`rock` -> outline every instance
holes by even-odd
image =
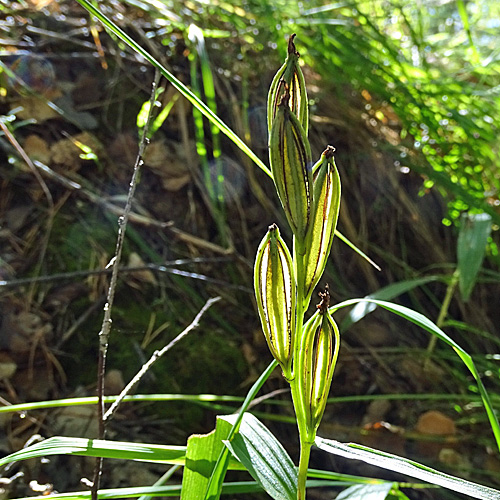
[[[425,457],[436,459],[444,448],[450,448],[450,442],[456,433],[456,428],[453,420],[439,411],[434,410],[430,410],[419,416],[415,429],[419,433],[423,435],[447,438],[439,440],[439,442],[433,441],[431,439],[419,442],[417,446],[418,452]]]

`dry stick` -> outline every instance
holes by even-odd
[[[106,359],[112,320],[111,319],[111,312],[113,304],[125,234],[134,195],[145,149],[148,142],[147,135],[152,114],[156,99],[156,91],[160,77],[160,73],[156,69],[150,100],[150,106],[146,123],[144,127],[132,176],[129,186],[129,190],[125,207],[122,214],[118,220],[118,234],[115,255],[111,261],[112,267],[112,272],[107,297],[107,301],[104,306],[104,316],[101,329],[99,333],[99,346],[97,380],[98,412],[99,439],[105,439],[104,402],[104,379],[106,367]],[[91,491],[91,496],[92,500],[97,500],[102,470],[103,459],[100,456],[96,461]]]
[[[222,298],[218,296],[208,300],[188,327],[187,327],[168,344],[160,350],[155,351],[151,357],[141,368],[138,372],[122,391],[118,397],[104,415],[104,421],[106,422],[112,418],[123,400],[157,360],[162,356],[191,331],[199,326],[199,321],[203,315],[213,304]]]

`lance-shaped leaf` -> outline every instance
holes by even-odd
[[[303,381],[307,426],[310,436],[314,436],[324,413],[336,363],[340,345],[340,334],[336,324],[328,310],[329,300],[328,287],[325,292],[320,294],[322,301],[316,312],[304,327],[305,364],[301,376],[304,377]]]
[[[288,103],[291,110],[299,120],[306,134],[308,130],[308,106],[307,95],[304,76],[299,64],[299,54],[294,44],[294,39],[296,35],[292,34],[289,39],[288,44],[288,55],[284,63],[278,71],[272,81],[268,95],[268,131],[270,132],[282,97],[287,91],[291,94]]]
[[[340,204],[341,190],[340,177],[334,161],[333,154],[336,149],[329,145],[321,156],[320,165],[316,169],[314,181],[313,204],[313,212],[305,246],[306,250],[304,261],[304,295],[308,303],[315,287],[323,274],[330,251],[334,236],[338,218]]]
[[[287,104],[290,95],[286,93],[283,97],[279,106],[277,114],[272,126],[270,144],[270,163],[274,182],[287,219],[295,236],[300,242],[304,242],[311,218],[312,192],[313,182],[310,146],[304,131],[296,116],[292,113]]]
[[[288,380],[292,378],[291,371],[292,357],[294,346],[296,303],[296,288],[291,254],[281,237],[277,225],[273,223],[259,246],[257,253],[254,271],[254,285],[258,310],[264,334],[271,353],[281,366],[284,375]]]
[[[477,214],[472,214],[468,213],[462,215],[459,235],[457,245],[457,253],[459,277],[459,286],[462,297],[464,301],[468,300],[472,292],[485,255],[487,242],[491,232],[491,216],[485,213]]]

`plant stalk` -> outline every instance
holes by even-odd
[[[304,273],[303,258],[304,250],[303,245],[298,245],[295,236],[294,239],[293,250],[294,254],[293,258],[294,262],[297,287],[296,308],[296,318],[295,347],[293,369],[293,378],[290,382],[292,395],[296,416],[299,434],[300,448],[300,454],[298,471],[297,500],[306,500],[306,486],[307,474],[312,444],[314,440],[314,436],[311,437],[307,425],[307,415],[304,406],[304,401],[303,394],[305,390],[303,373],[304,361],[306,355],[306,351],[303,345],[303,330],[304,318],[307,307],[305,301],[303,285],[304,281]]]
[[[445,296],[440,309],[436,324],[440,329],[443,324],[448,313],[449,308],[454,292],[459,280],[459,271],[455,270],[448,285]],[[428,368],[429,362],[437,341],[437,337],[433,335],[430,340],[427,349],[427,357],[423,368]]]
[[[297,500],[306,500],[306,485],[308,468],[312,443],[304,440],[301,435],[300,442],[300,456],[298,472],[298,481]]]

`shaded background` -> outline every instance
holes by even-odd
[[[457,239],[461,213],[488,213],[493,223],[483,266],[468,302],[455,290],[442,329],[472,355],[497,408],[499,403],[498,269],[499,177],[498,143],[500,78],[496,35],[500,21],[500,5],[491,0],[406,3],[378,1],[289,3],[284,1],[206,2],[131,1],[98,3],[105,13],[199,95],[267,163],[266,97],[270,81],[286,55],[286,39],[294,31],[309,89],[312,157],[318,157],[327,144],[334,145],[343,188],[339,230],[379,264],[380,272],[336,239],[322,284],[329,283],[333,302],[374,293],[389,284],[428,277],[428,282],[393,299],[437,320],[457,259]],[[137,151],[138,131],[155,74],[143,59],[109,35],[76,2],[36,0],[1,5],[0,142],[0,360],[0,396],[10,403],[95,394],[97,339],[109,275],[90,271],[103,269],[114,254],[117,227]],[[125,246],[125,263],[130,269],[122,274],[118,285],[109,356],[108,393],[117,393],[147,359],[185,327],[208,298],[218,294],[223,298],[205,317],[200,328],[177,345],[141,382],[138,392],[243,395],[271,359],[263,338],[253,302],[252,269],[255,251],[269,224],[277,221],[286,240],[292,241],[270,179],[162,81],[158,113],[167,108],[147,148]],[[320,436],[351,440],[420,460],[439,469],[497,487],[500,467],[492,434],[471,376],[450,348],[438,344],[428,356],[429,336],[400,319],[378,310],[342,332],[343,346]],[[216,413],[231,412],[236,406],[177,403],[124,406],[110,430],[112,438],[183,445],[190,434],[211,431]],[[92,409],[37,412],[29,420],[18,415],[3,419],[0,446],[6,454],[20,448],[32,434],[93,436]],[[265,389],[285,391],[257,408],[294,458],[297,454],[297,437],[285,382],[277,371]],[[62,475],[56,458],[49,464],[23,465],[26,477],[17,483],[21,495],[30,479],[53,483],[58,490],[75,489],[87,466],[82,460]],[[135,464],[130,470],[111,468],[104,486],[153,483],[162,471]],[[391,477],[379,471],[337,460],[313,453],[312,465],[359,474]],[[411,492],[412,498],[432,498],[432,494]]]

